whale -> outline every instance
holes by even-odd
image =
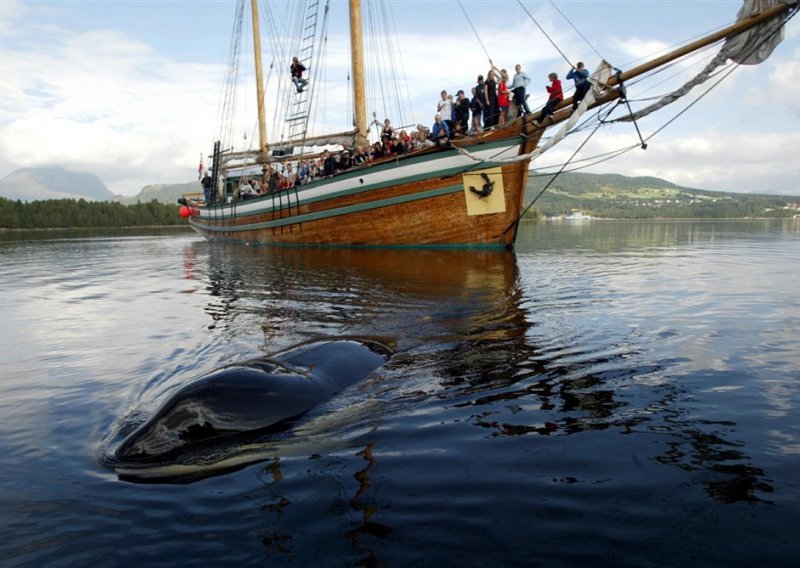
[[[217,444],[244,434],[267,435],[287,430],[301,417],[349,386],[363,380],[388,361],[394,351],[384,343],[369,339],[331,339],[311,341],[276,354],[226,366],[191,381],[177,390],[142,424],[126,437],[113,453],[119,463],[155,462],[173,460],[187,449],[210,443]]]

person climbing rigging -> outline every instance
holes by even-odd
[[[298,93],[302,93],[304,89],[308,84],[308,80],[302,77],[303,72],[306,71],[306,67],[299,61],[298,57],[293,57],[292,63],[290,67],[291,77],[292,75],[292,81],[296,88]]]

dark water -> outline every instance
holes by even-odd
[[[12,566],[221,565],[365,565],[496,566],[651,565],[788,566],[800,563],[797,529],[800,524],[800,292],[800,221],[607,222],[524,224],[517,252],[276,249],[206,243],[189,233],[3,235],[0,241],[0,535],[0,564]],[[229,450],[244,459],[235,470],[186,483],[132,483],[100,463],[116,433],[140,423],[168,393],[194,377],[225,364],[282,349],[310,338],[377,335],[395,343],[398,352],[382,369],[309,414],[284,439]]]

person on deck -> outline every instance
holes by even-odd
[[[482,111],[481,102],[477,95],[477,88],[472,86],[471,90],[472,98],[470,105],[472,116],[471,128],[468,132],[469,135],[474,135],[482,131],[481,123]]]
[[[455,103],[455,122],[456,128],[453,129],[463,135],[466,135],[469,129],[470,103],[470,99],[466,98],[463,90],[458,90],[457,97]]]
[[[432,127],[431,134],[431,138],[439,148],[445,148],[450,146],[450,131],[446,122],[442,118],[441,114],[435,114],[435,121]]]
[[[515,65],[515,74],[512,80],[511,90],[512,90],[514,100],[517,108],[518,114],[527,113],[531,112],[527,104],[526,89],[530,82],[529,76],[523,72],[520,64]]]
[[[339,167],[340,171],[345,171],[349,169],[353,166],[353,162],[351,154],[349,150],[344,149],[340,152],[339,159]]]
[[[481,115],[478,124],[478,131],[482,131],[484,127],[488,128],[490,125],[485,124],[485,119],[488,114],[485,83],[483,75],[478,75],[477,79],[477,83],[474,89],[474,94],[473,103],[477,98],[477,103],[475,107],[479,108]]]
[[[248,198],[254,196],[254,191],[247,178],[242,178],[238,190],[239,198],[243,199]]]
[[[258,194],[251,184],[247,184],[249,185],[245,186],[245,190],[242,194],[242,199],[248,199],[253,198],[258,196]]]
[[[387,156],[392,154],[392,147],[394,136],[394,129],[392,128],[390,119],[386,118],[384,122],[384,126],[381,133],[381,140],[383,152]]]
[[[484,106],[484,127],[489,128],[498,125],[498,107],[496,74],[493,67],[487,73],[486,80],[484,84],[486,106]]]
[[[207,170],[204,176],[201,181],[201,184],[203,188],[205,204],[209,205],[212,201],[212,194],[213,180],[211,176]]]
[[[583,62],[578,62],[576,66],[570,70],[566,77],[567,80],[571,79],[574,80],[575,87],[575,91],[573,95],[572,106],[573,112],[575,111],[592,85],[589,80],[589,71],[585,67]]]
[[[373,160],[377,160],[385,157],[385,153],[383,147],[380,142],[375,142],[372,146],[371,156]]]
[[[298,93],[302,93],[304,89],[308,84],[308,80],[302,77],[303,72],[306,71],[306,67],[299,61],[298,57],[293,57],[292,63],[290,67],[291,77],[292,75],[292,81],[296,88]]]
[[[505,123],[509,107],[509,93],[507,84],[509,77],[506,69],[497,70],[492,63],[492,69],[499,74],[499,80],[497,83],[497,108],[498,116],[494,125]]]
[[[403,148],[403,153],[408,153],[411,149],[411,137],[406,130],[401,130],[399,137],[399,143]]]
[[[451,118],[453,115],[453,109],[452,98],[448,97],[448,92],[444,89],[441,93],[441,99],[437,105],[437,111],[442,117],[448,128],[452,130],[453,124]]]
[[[335,157],[327,149],[323,153],[323,177],[329,177],[335,175],[337,172],[337,163]]]
[[[551,84],[545,87],[549,95],[548,100],[536,120],[532,121],[534,125],[539,126],[547,116],[551,121],[555,121],[552,116],[556,106],[563,100],[563,95],[561,83],[556,73],[550,73],[548,76]]]

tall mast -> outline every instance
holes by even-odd
[[[268,151],[264,99],[264,92],[260,37],[259,18],[257,0],[251,0],[251,5],[254,46],[254,57],[257,87],[257,95],[258,99],[257,103],[258,113],[260,153],[262,164],[267,162],[269,150]]]
[[[365,95],[364,67],[360,0],[349,0],[350,14],[351,49],[353,76],[354,104],[356,137],[355,142],[358,147],[367,145],[367,119]]]

